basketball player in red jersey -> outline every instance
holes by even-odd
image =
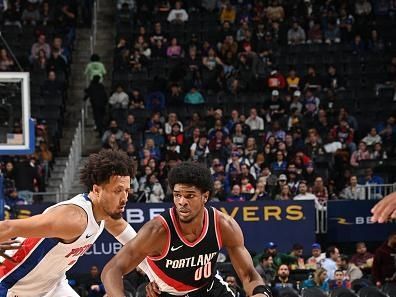
[[[146,258],[150,272],[159,289],[160,296],[175,296],[196,297],[200,296],[217,297],[231,297],[235,295],[216,272],[216,261],[219,250],[224,246],[227,250],[230,258],[248,296],[261,297],[271,297],[270,291],[264,284],[261,277],[254,268],[251,257],[245,247],[242,231],[234,219],[211,207],[204,206],[210,199],[213,188],[213,184],[209,170],[199,164],[186,162],[177,166],[170,171],[168,178],[170,187],[173,191],[174,207],[148,222],[141,228],[136,237],[124,246],[121,250],[105,267],[102,273],[102,279],[109,297],[124,297],[122,277],[133,269]]]

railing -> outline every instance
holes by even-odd
[[[99,0],[95,0],[93,6],[93,13],[91,30],[90,43],[90,49],[91,55],[94,53],[96,45],[97,33],[97,15],[99,7]]]
[[[371,184],[363,185],[365,196],[360,200],[376,200],[381,199],[386,196],[393,192],[396,192],[396,183],[391,184]],[[316,219],[315,230],[316,234],[323,234],[327,233],[328,214],[327,209],[327,202],[320,207],[316,207]]]
[[[70,150],[67,162],[65,167],[61,184],[59,186],[58,193],[56,196],[56,201],[59,202],[65,199],[66,194],[70,193],[71,187],[74,177],[75,172],[78,167],[81,160],[82,152],[82,122],[80,121],[76,129]]]
[[[381,185],[375,184],[370,184],[364,185],[365,191],[365,197],[367,200],[371,200],[380,199],[386,196],[391,193],[396,191],[396,183],[392,183],[394,184],[379,184]]]

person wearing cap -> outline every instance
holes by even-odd
[[[297,259],[293,256],[289,255],[285,253],[279,253],[277,250],[277,244],[274,242],[268,242],[264,244],[263,251],[262,253],[258,253],[257,255],[253,257],[253,261],[254,265],[258,264],[260,259],[264,254],[268,254],[272,256],[273,260],[273,265],[277,270],[279,266],[283,264],[289,265],[295,261]]]
[[[263,108],[265,112],[265,117],[268,123],[276,120],[281,120],[285,113],[286,107],[283,101],[280,97],[280,94],[278,90],[273,90],[271,93],[271,98],[265,102]]]
[[[246,120],[245,123],[250,127],[251,131],[263,131],[264,129],[264,119],[257,115],[257,110],[256,108],[252,108],[250,111],[250,115],[249,116]]]
[[[290,110],[294,108],[296,108],[297,114],[301,114],[303,106],[301,102],[301,91],[299,90],[295,90],[293,93],[292,100],[289,107]]]
[[[273,69],[270,73],[270,74],[267,80],[267,85],[269,89],[273,90],[277,89],[276,90],[284,89],[286,86],[286,81],[284,77],[277,69]]]
[[[321,246],[319,243],[313,243],[311,247],[311,254],[312,256],[307,259],[306,264],[306,268],[315,270],[319,268],[324,260],[325,258],[325,253],[322,253]]]

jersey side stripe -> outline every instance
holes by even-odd
[[[21,252],[27,254],[24,259],[22,263],[20,263],[11,270],[6,272],[0,281],[5,287],[10,288],[15,285],[18,281],[24,277],[37,266],[46,255],[48,253],[60,242],[56,239],[50,238],[43,239],[39,239],[38,244],[26,247],[26,251]]]
[[[198,289],[197,287],[193,287],[189,285],[185,284],[170,277],[161,270],[152,260],[148,258],[147,261],[150,267],[153,271],[161,280],[178,291],[190,291]]]

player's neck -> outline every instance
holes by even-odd
[[[205,214],[204,210],[202,212],[197,215],[192,221],[188,222],[184,222],[180,221],[177,217],[177,221],[181,230],[184,236],[185,235],[191,235],[193,234],[198,237],[201,233],[204,226]]]

